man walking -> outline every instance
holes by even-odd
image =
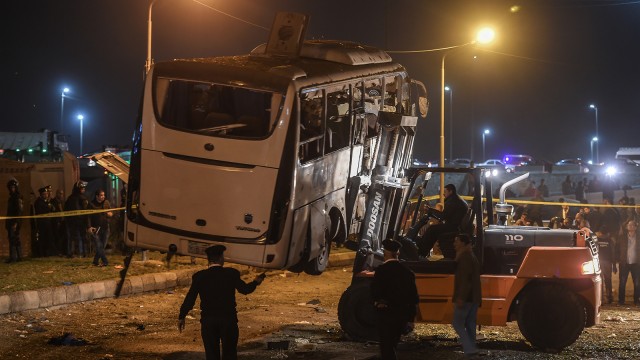
[[[414,273],[398,261],[399,251],[402,245],[398,242],[388,239],[382,242],[384,249],[384,263],[377,268],[371,286],[372,297],[378,316],[378,326],[380,341],[381,358],[385,360],[396,360],[396,349],[402,334],[413,329],[413,324],[416,313],[416,307],[419,301]]]
[[[222,343],[222,359],[229,360],[237,359],[237,346],[239,335],[235,296],[236,290],[242,294],[251,294],[264,279],[264,274],[257,276],[251,283],[245,283],[240,277],[240,272],[233,268],[223,267],[225,246],[221,245],[214,245],[205,250],[209,263],[209,268],[193,274],[191,286],[180,309],[178,327],[180,333],[185,327],[185,317],[194,306],[197,296],[200,295],[201,311],[201,334],[203,341],[207,360],[220,360],[220,346]]]
[[[478,261],[472,250],[469,236],[466,234],[459,234],[454,239],[453,245],[456,251],[456,260],[457,264],[455,273],[453,298],[454,310],[452,325],[459,337],[465,357],[474,357],[480,354],[476,346],[476,322],[478,309],[481,304],[482,294],[481,296],[480,266]]]

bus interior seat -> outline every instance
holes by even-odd
[[[215,127],[220,126],[229,125],[234,123],[234,118],[228,113],[211,112],[206,115],[205,121],[206,127]]]
[[[237,128],[233,130],[233,134],[243,136],[260,137],[265,135],[264,126],[262,121],[258,117],[249,115],[243,115],[239,117],[237,122],[240,124],[244,124],[245,126]]]

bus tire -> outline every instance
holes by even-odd
[[[576,294],[559,284],[539,284],[527,290],[520,299],[517,317],[518,326],[522,334],[533,346],[549,352],[558,352],[574,343],[584,329],[586,322],[586,309]]]
[[[322,250],[320,254],[316,258],[312,259],[307,262],[304,270],[306,274],[313,275],[319,275],[323,273],[326,269],[328,265],[330,252],[331,248],[331,242],[329,238],[329,231],[325,230],[324,242]]]
[[[371,296],[370,285],[371,281],[367,279],[351,285],[341,296],[338,306],[338,314],[339,322],[343,331],[348,338],[357,341],[378,341],[379,338],[376,323],[376,315]]]

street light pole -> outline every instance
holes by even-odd
[[[590,142],[591,157],[591,161],[593,161],[593,147],[594,141],[597,145],[598,138],[597,137],[593,137],[591,141]],[[597,164],[597,161],[596,162]]]
[[[440,130],[440,167],[445,167],[445,109],[445,72],[445,61],[448,51],[443,53],[441,64],[441,83]],[[476,39],[467,43],[447,48],[448,50],[460,48],[469,45],[480,43],[485,44],[491,42],[495,36],[494,30],[487,28],[482,28],[477,34]],[[444,204],[444,177],[441,173],[440,178],[440,202]]]
[[[152,62],[151,50],[152,48],[152,10],[153,6],[157,0],[152,0],[149,6],[148,13],[148,27],[147,58],[145,64],[145,75],[149,72]]]
[[[452,153],[453,145],[453,114],[452,95],[453,91],[451,87],[447,86],[445,86],[445,91],[449,91],[449,131],[449,158],[453,160],[453,151]]]
[[[590,107],[590,108],[595,110],[595,125],[596,135],[595,139],[596,145],[596,163],[599,164],[599,144],[597,140],[599,138],[598,125],[598,108],[595,104],[591,104]]]
[[[80,120],[80,154],[78,155],[82,156],[83,154],[83,122],[84,116],[81,114],[80,113],[77,117],[78,120]]]
[[[482,149],[483,161],[486,161],[485,148],[485,136],[491,133],[489,129],[485,129],[482,134]]]
[[[60,125],[60,134],[63,134],[64,130],[64,104],[65,94],[69,92],[70,91],[69,88],[65,87],[62,92],[61,95],[61,106]]]

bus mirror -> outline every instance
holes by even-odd
[[[414,115],[418,116],[421,120],[425,120],[428,112],[428,108],[429,104],[427,97],[427,92],[425,87],[423,83],[416,80],[411,79],[411,103],[417,107],[414,112]]]

